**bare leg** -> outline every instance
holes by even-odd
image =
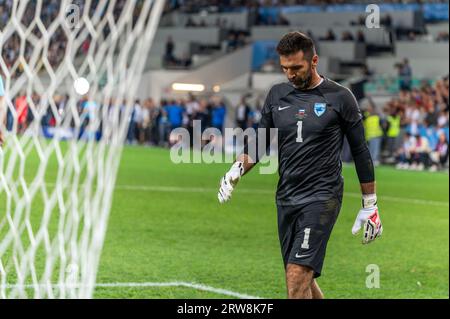
[[[294,264],[288,264],[286,270],[286,277],[288,296],[289,299],[313,299],[312,289],[313,277],[314,273],[312,269],[308,267],[300,265]]]
[[[315,299],[324,299],[324,296],[316,280],[314,279],[312,283],[311,288],[312,298]]]

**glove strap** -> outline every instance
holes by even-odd
[[[365,208],[371,208],[377,205],[377,198],[376,194],[364,194],[362,197],[362,207]]]
[[[238,168],[240,173],[240,175],[241,177],[244,173],[244,167],[243,162],[237,161],[232,165],[231,169],[232,168]]]

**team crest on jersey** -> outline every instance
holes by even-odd
[[[305,109],[301,108],[302,109],[299,109],[296,115],[296,118],[300,120],[304,119],[306,117],[306,113]]]
[[[325,113],[326,109],[326,103],[315,103],[314,107],[314,111],[317,116],[319,117]]]

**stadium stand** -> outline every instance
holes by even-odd
[[[219,128],[234,127],[239,120],[242,127],[252,127],[258,123],[260,108],[267,90],[273,84],[284,80],[284,75],[280,72],[275,47],[280,37],[288,31],[299,30],[309,34],[315,41],[320,58],[319,68],[320,72],[352,88],[364,110],[369,111],[366,116],[377,115],[382,133],[379,153],[381,163],[399,164],[399,168],[423,169],[445,169],[449,162],[442,143],[448,146],[449,104],[448,92],[449,88],[448,2],[382,1],[296,1],[175,1],[168,2],[147,61],[146,68],[131,121],[127,142],[154,145],[170,145],[170,129],[182,126],[192,130],[192,120],[202,120],[202,127],[213,126]],[[8,68],[14,72],[24,72],[16,55],[22,46],[19,34],[13,34],[3,43],[1,53]],[[49,64],[57,66],[65,52],[66,41],[63,30],[56,32],[49,45]],[[379,28],[365,28],[365,9],[367,3],[379,3],[381,10],[381,24]],[[27,101],[21,95],[15,97],[14,103],[21,116],[22,131],[33,119],[27,111]],[[171,86],[175,82],[204,84],[204,92],[189,94],[173,90]],[[55,16],[59,1],[46,0],[46,10],[41,13],[42,22],[47,26]],[[419,136],[427,141],[428,147],[417,161],[405,145],[420,144]],[[0,0],[0,28],[6,23],[12,1]],[[64,110],[65,96],[55,98],[58,109]],[[89,49],[89,40],[77,56],[80,60]],[[79,111],[84,112],[87,100],[79,102]],[[53,118],[50,112],[45,120],[51,128]],[[31,19],[21,23],[27,27]],[[343,159],[351,159],[344,151]],[[28,9],[33,13],[33,4]]]

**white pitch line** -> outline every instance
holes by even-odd
[[[117,288],[121,287],[132,288],[160,287],[183,287],[190,288],[198,290],[212,292],[218,294],[234,297],[241,299],[262,299],[261,297],[238,293],[233,291],[220,288],[217,288],[201,284],[186,282],[135,282],[123,283],[117,282],[115,283],[96,283],[95,286],[97,288]],[[19,288],[32,289],[36,286],[31,284],[21,285],[7,284],[5,285],[0,285],[0,288],[8,288],[6,289]],[[59,288],[62,287],[58,284],[51,284],[52,288]],[[40,285],[44,288],[47,288],[47,285]],[[82,285],[76,285],[77,288],[82,287]],[[70,288],[74,288],[72,285]]]
[[[114,189],[121,190],[127,190],[150,191],[173,192],[192,192],[196,193],[213,192],[217,192],[219,188],[193,187],[162,186],[133,185],[116,185]],[[404,203],[409,204],[427,205],[436,206],[449,206],[449,202],[437,201],[430,200],[416,199],[401,197],[396,197],[381,195],[377,196],[380,200],[384,200]],[[239,188],[238,192],[242,193],[257,194],[272,194],[275,198],[275,190],[253,189],[249,189]],[[347,196],[355,198],[361,198],[361,193],[344,192],[344,196]],[[55,183],[48,183],[45,185],[51,186],[55,186]]]
[[[217,288],[201,284],[185,282],[169,282],[165,283],[147,282],[142,283],[100,283],[96,284],[96,287],[185,287],[194,289],[199,290],[211,292],[224,295],[236,297],[242,299],[263,299],[259,297],[240,293],[220,288]]]
[[[130,190],[151,191],[174,192],[201,192],[199,193],[208,192],[217,192],[218,189],[212,188],[186,187],[164,186],[155,186],[133,185],[116,185],[116,189],[123,190]],[[448,202],[428,200],[417,199],[380,195],[377,197],[381,200],[384,200],[412,204],[426,205],[437,206],[449,206]],[[251,189],[245,189],[241,188],[237,191],[242,193],[265,194],[273,194],[275,197],[275,190]],[[344,192],[344,196],[347,196],[355,198],[361,198],[361,193]]]

